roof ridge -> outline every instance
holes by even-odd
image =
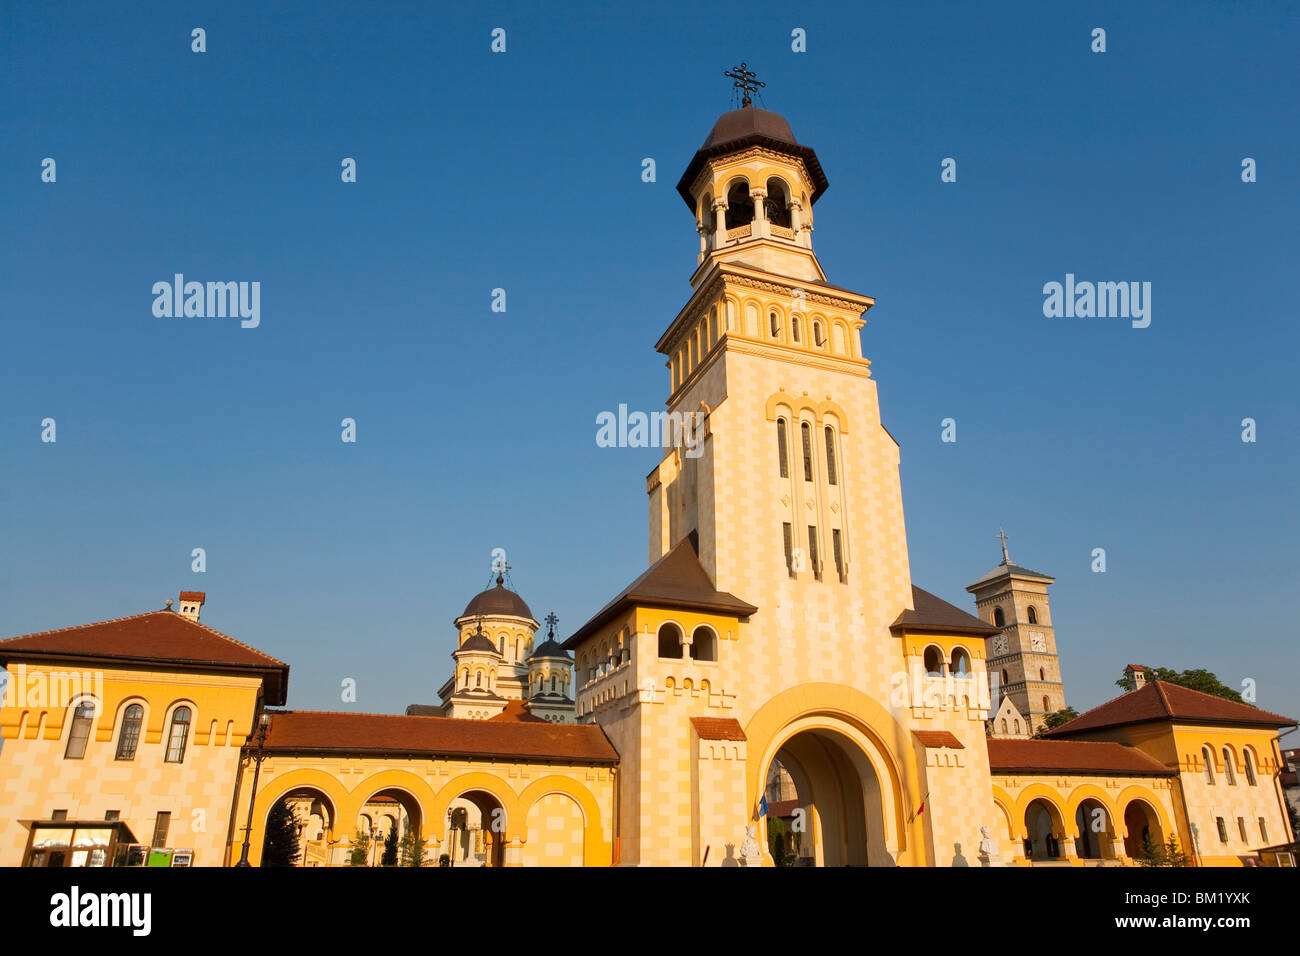
[[[1,644],[26,638],[43,636],[103,625],[117,623],[160,613],[166,613],[161,608],[150,611],[142,612],[117,618],[109,619],[81,624],[12,636],[0,640]]]
[[[215,629],[196,619],[190,619],[181,615],[181,619],[188,623],[201,628],[226,641],[267,659],[277,665],[288,666],[286,662],[280,660],[256,648]],[[168,613],[159,611],[154,613]]]

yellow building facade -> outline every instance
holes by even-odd
[[[539,623],[501,576],[457,617],[453,665],[436,704],[412,705],[403,715],[284,711],[289,667],[197,622],[204,596],[184,591],[179,609],[0,641],[0,659],[11,675],[0,717],[0,865],[72,865],[116,863],[118,846],[192,850],[192,865],[219,865],[262,860],[269,818],[281,803],[295,809],[303,865],[375,865],[385,835],[409,832],[424,842],[422,862],[482,865],[770,866],[765,790],[777,764],[795,796],[782,800],[782,823],[803,862],[826,866],[1129,865],[1148,842],[1175,837],[1199,865],[1238,865],[1260,847],[1293,841],[1279,798],[1276,732],[1291,719],[1160,683],[1146,684],[1033,741],[1027,735],[1065,702],[1044,576],[1004,562],[973,585],[976,615],[943,601],[911,581],[896,444],[882,423],[877,388],[859,336],[874,299],[829,282],[813,249],[814,206],[829,186],[819,161],[781,116],[746,104],[720,118],[677,184],[700,241],[687,301],[656,342],[667,368],[666,454],[647,477],[649,568],[568,637],[534,645]],[[53,669],[91,664],[95,689],[54,687]],[[162,824],[189,823],[183,843]]]

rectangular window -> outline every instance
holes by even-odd
[[[780,477],[784,478],[788,478],[789,474],[786,423],[784,419],[778,419],[777,423],[778,439],[779,471]]]
[[[793,536],[791,523],[787,522],[783,524],[784,549],[787,569],[791,577],[795,577],[796,573],[794,567],[793,544]]]
[[[845,568],[843,559],[841,533],[840,529],[832,529],[833,555],[837,571],[841,581],[845,581],[846,575]]]
[[[65,809],[57,809],[53,811],[51,818],[52,821],[66,821],[68,811]]]
[[[827,464],[827,480],[829,485],[837,485],[837,474],[834,444],[834,431],[831,427],[827,426],[824,431],[825,435]]]
[[[817,532],[815,526],[808,526],[809,554],[812,569],[817,580],[821,580],[821,569],[817,545]]]
[[[1261,840],[1266,844],[1268,840],[1267,830],[1265,820],[1263,817],[1259,817],[1258,822]]]
[[[166,847],[169,829],[171,812],[159,812],[156,814],[156,821],[151,846],[155,848],[161,848]]]
[[[1249,838],[1247,832],[1246,824],[1243,817],[1238,817],[1237,819],[1241,841],[1244,842],[1248,842]]]
[[[65,759],[83,759],[90,733],[92,728],[95,711],[95,703],[84,701],[74,709],[65,755]]]
[[[1216,821],[1219,837],[1221,842],[1226,844],[1228,841],[1228,835],[1225,821],[1223,817],[1216,817]]]
[[[120,810],[108,810],[105,815],[105,821],[108,822],[116,821],[120,819]]]
[[[806,481],[813,481],[812,463],[811,432],[810,425],[804,421],[801,425],[802,448],[803,454],[804,477]]]

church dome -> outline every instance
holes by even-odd
[[[538,659],[545,658],[562,659],[568,661],[573,660],[569,654],[554,637],[553,634],[548,636],[548,639],[538,646],[537,646],[531,657]]]
[[[803,160],[813,185],[810,201],[815,203],[830,185],[814,151],[809,147],[798,143],[788,122],[780,114],[750,105],[723,114],[716,122],[679,181],[676,189],[690,208],[695,209],[695,199],[691,193],[691,188],[706,162],[712,158],[755,146],[762,146]]]
[[[533,619],[530,608],[518,594],[504,587],[503,577],[498,575],[495,586],[476,595],[466,607],[461,617],[486,616],[513,616]]]
[[[724,114],[718,119],[709,135],[700,148],[705,150],[758,136],[793,146],[799,146],[789,124],[780,114],[752,106],[747,106]]]

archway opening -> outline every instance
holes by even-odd
[[[1164,840],[1158,817],[1153,808],[1143,800],[1133,799],[1126,805],[1123,816],[1125,829],[1124,846],[1126,855],[1134,859],[1140,859],[1147,855],[1148,848],[1153,852]]]
[[[297,850],[291,865],[306,867],[318,867],[331,865],[341,861],[334,859],[338,850],[335,845],[336,812],[331,798],[320,789],[313,787],[299,787],[286,793],[278,799],[268,812],[263,829],[263,834],[270,833],[270,822],[278,807],[284,805],[294,818],[298,833]],[[267,855],[267,848],[264,841],[262,854],[264,861]]]
[[[869,757],[854,739],[833,730],[817,728],[798,732],[781,744],[764,777],[768,794],[784,798],[774,801],[769,798],[766,825],[769,854],[775,845],[783,851],[778,863],[797,866],[891,866],[895,864],[886,844],[881,778]]]
[[[498,798],[486,790],[471,790],[461,794],[451,801],[448,811],[447,838],[442,852],[447,855],[451,866],[475,866],[500,867],[504,865],[507,820],[505,810]]]
[[[1040,798],[1034,800],[1026,807],[1025,816],[1026,837],[1024,843],[1025,857],[1033,861],[1056,860],[1061,858],[1060,842],[1064,835],[1063,821],[1059,809],[1048,801]]]
[[[418,801],[404,790],[389,788],[375,793],[364,802],[357,818],[356,827],[359,835],[363,835],[369,839],[364,845],[365,861],[357,861],[358,865],[381,866],[395,866],[409,864],[409,841],[420,839],[423,816]]]
[[[1099,801],[1089,798],[1080,802],[1075,814],[1075,824],[1077,835],[1075,842],[1075,855],[1080,858],[1096,860],[1113,858],[1114,828],[1109,813]]]

